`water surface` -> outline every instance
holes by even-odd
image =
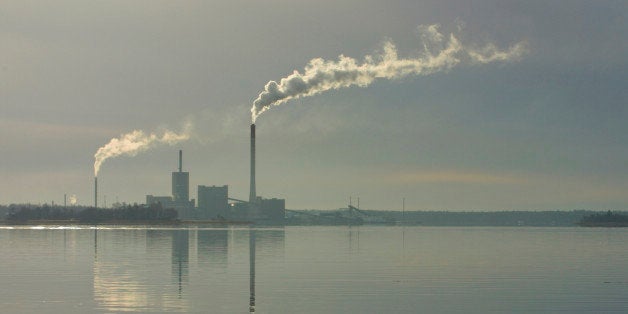
[[[127,312],[258,313],[611,313],[627,313],[628,308],[628,229],[579,228],[417,227],[311,227],[251,228],[242,226],[174,228],[63,226],[30,227],[0,227],[0,305],[5,313],[111,313]]]

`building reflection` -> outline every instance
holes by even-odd
[[[348,229],[348,240],[349,250],[352,251],[354,250],[359,251],[359,245],[360,245],[359,241],[360,235],[360,231],[359,226],[355,227],[356,226],[349,226]]]
[[[282,228],[264,229],[266,228],[257,228],[255,234],[256,232],[256,240],[258,247],[263,248],[265,255],[272,256],[276,258],[283,257],[285,246],[285,230]]]
[[[146,230],[146,245],[147,253],[151,254],[161,254],[164,248],[168,246],[172,240],[172,230]]]
[[[249,302],[249,312],[254,314],[255,310],[255,268],[256,246],[256,232],[254,229],[250,229],[249,232],[249,267],[250,265],[249,274],[250,297]]]
[[[178,284],[178,289],[179,297],[181,297],[183,290],[183,284],[188,282],[189,256],[189,232],[186,228],[185,230],[174,230],[172,236],[172,274]]]
[[[213,230],[201,230],[197,231],[197,256],[200,263],[211,267],[212,266],[226,267],[228,263],[228,248],[229,230],[225,229],[217,229]]]
[[[202,228],[178,229],[153,229],[129,231],[112,229],[94,230],[93,235],[94,254],[93,269],[93,294],[99,309],[110,312],[126,312],[130,311],[149,312],[170,312],[174,311],[193,312],[206,308],[211,302],[215,305],[222,287],[242,291],[245,277],[236,275],[247,271],[243,263],[247,253],[249,258],[249,296],[247,303],[250,313],[255,313],[260,304],[256,297],[256,279],[263,284],[264,277],[256,273],[256,261],[265,265],[272,265],[284,255],[285,233],[284,229],[248,228],[228,227],[217,229]]]
[[[187,280],[187,231],[179,232],[172,230],[135,230],[130,232],[127,230],[106,229],[94,231],[93,291],[97,309],[115,313],[122,312],[150,312],[158,309],[163,312],[186,312],[190,309],[188,301],[180,297],[181,283]],[[168,242],[172,243],[172,258],[173,270],[177,279],[179,292],[171,289],[155,289],[155,287],[164,287],[164,283],[168,282],[168,272],[146,271],[146,269],[157,270],[163,262],[164,253],[168,252],[170,246]]]

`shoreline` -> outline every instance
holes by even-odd
[[[140,226],[178,226],[185,225],[183,226],[194,225],[249,225],[253,223],[246,221],[237,221],[215,220],[206,220],[192,221],[188,220],[156,221],[143,220],[135,221],[112,220],[95,222],[83,221],[73,219],[67,220],[44,220],[8,221],[6,220],[0,221],[0,225],[15,226],[31,226],[44,225],[48,226],[53,225],[89,225],[93,226],[104,225]]]

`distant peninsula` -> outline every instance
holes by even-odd
[[[605,214],[597,213],[585,216],[577,224],[584,227],[628,227],[628,215],[614,213],[609,210]]]
[[[461,227],[484,226],[513,227],[571,227],[575,226],[590,227],[628,227],[628,212],[593,211],[589,210],[551,211],[406,211],[364,210],[351,206],[334,210],[285,210],[285,219],[270,222],[242,220],[235,221],[219,217],[209,220],[186,220],[179,217],[176,209],[163,207],[159,202],[151,205],[139,204],[118,204],[112,208],[105,208],[75,205],[71,206],[22,204],[0,205],[0,224],[15,225],[145,225],[249,224],[264,225],[299,226],[310,225],[314,226],[351,225],[427,226],[452,226]]]

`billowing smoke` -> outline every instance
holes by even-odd
[[[296,71],[278,81],[269,81],[255,100],[251,109],[252,120],[254,124],[258,116],[273,106],[278,106],[290,100],[314,95],[329,90],[353,86],[366,87],[378,78],[389,79],[402,78],[411,75],[427,75],[437,72],[447,70],[461,63],[476,64],[483,64],[498,61],[509,61],[519,59],[525,51],[525,44],[520,42],[502,51],[491,43],[477,49],[463,44],[452,34],[446,36],[440,33],[438,24],[418,27],[424,47],[421,56],[413,59],[400,59],[397,54],[397,50],[394,44],[390,42],[385,42],[382,54],[374,57],[367,55],[361,64],[355,59],[340,54],[338,60],[332,61],[316,58],[309,61],[302,73]]]
[[[146,134],[141,130],[135,130],[129,133],[124,134],[117,138],[113,138],[105,145],[99,148],[94,156],[95,160],[94,167],[94,175],[97,176],[102,164],[106,159],[123,155],[130,156],[134,156],[141,152],[156,146],[165,144],[169,145],[173,145],[179,142],[187,140],[191,137],[191,124],[189,123],[184,126],[182,131],[178,133],[168,130],[166,130],[159,134],[155,133]]]
[[[69,198],[70,205],[76,205],[78,200],[75,194],[72,194]]]

